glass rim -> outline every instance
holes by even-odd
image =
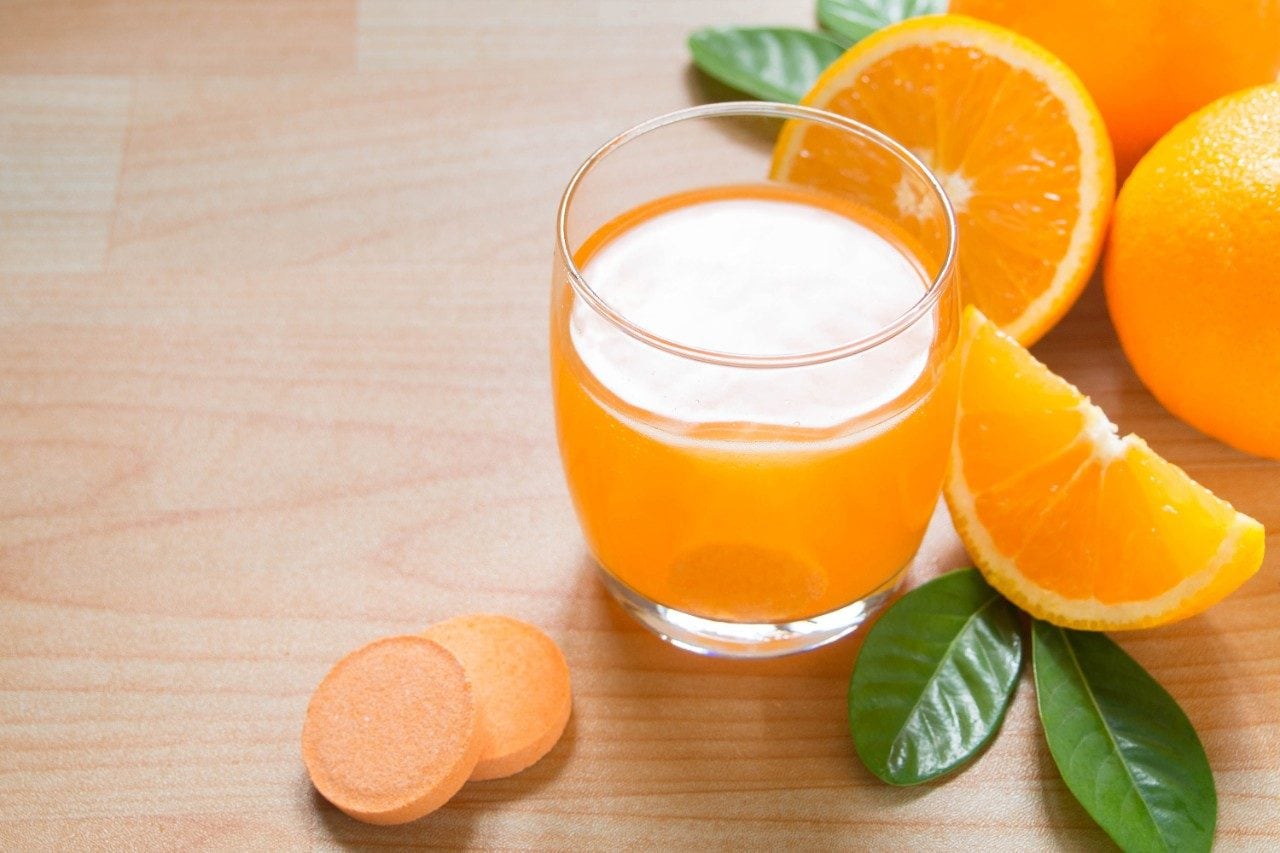
[[[954,209],[940,182],[928,167],[905,146],[885,134],[855,120],[813,107],[765,101],[733,101],[690,107],[662,114],[625,130],[596,149],[575,171],[562,195],[557,209],[557,245],[576,295],[584,300],[594,311],[634,339],[675,355],[717,365],[740,367],[794,367],[820,364],[864,352],[888,341],[914,324],[937,303],[955,265],[958,235]],[[693,119],[726,117],[747,116],[811,121],[855,134],[888,150],[925,181],[941,205],[947,228],[947,249],[945,258],[923,295],[897,317],[874,332],[834,347],[805,352],[761,355],[717,351],[684,344],[649,331],[620,314],[589,285],[578,266],[569,247],[568,217],[573,198],[583,179],[611,152],[639,137],[666,126]]]

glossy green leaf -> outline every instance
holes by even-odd
[[[946,574],[906,594],[882,615],[867,634],[854,669],[849,691],[849,723],[856,748],[865,765],[882,780],[897,785],[917,784],[952,771],[973,757],[997,732],[1014,693],[1024,653],[1017,609],[991,588],[973,568]]]
[[[916,16],[946,12],[949,0],[819,0],[817,8],[818,17],[822,26],[853,43],[883,27]]]
[[[775,101],[798,102],[810,88],[821,72],[843,52],[843,46],[828,36],[793,28],[729,27],[701,29],[691,34],[688,43],[694,62],[702,71],[728,85],[754,97]]]
[[[1215,831],[1217,806],[1213,777],[1202,745],[1188,719],[1173,699],[1142,667],[1104,634],[1066,630],[1037,620],[1033,628],[1033,658],[1039,712],[1052,756],[1068,788],[1086,810],[1121,847],[1129,851],[1209,851]]]

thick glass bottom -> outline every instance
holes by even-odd
[[[617,602],[643,625],[673,646],[702,655],[731,658],[754,659],[784,656],[814,649],[849,635],[883,606],[897,588],[905,572],[900,572],[869,596],[827,613],[788,622],[729,622],[698,616],[657,603],[633,590],[602,569],[600,573],[605,586]]]

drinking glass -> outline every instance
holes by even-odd
[[[683,109],[642,123],[605,143],[572,175],[558,207],[550,320],[551,370],[558,436],[564,472],[585,539],[611,595],[639,621],[676,646],[705,654],[762,658],[814,648],[851,632],[890,597],[918,548],[937,501],[951,443],[956,401],[959,298],[955,272],[956,228],[953,211],[939,182],[911,152],[885,135],[843,116],[793,105],[749,101]],[[845,337],[792,352],[763,347],[721,351],[695,335],[664,334],[593,284],[592,256],[656,210],[679,207],[681,198],[815,198],[823,209],[856,211],[859,222],[901,252],[920,274],[920,292],[890,318],[869,327],[862,311],[832,306],[830,318]],[[812,312],[830,295],[781,279],[778,297]],[[854,293],[875,291],[874,271],[851,263],[845,274]],[[781,243],[768,249],[785,266],[794,247]],[[767,327],[774,317],[742,315],[743,321]],[[696,288],[726,286],[709,273]],[[793,420],[776,417],[783,410],[801,413]]]

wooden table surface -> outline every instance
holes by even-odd
[[[0,0],[0,848],[293,848],[349,846],[737,847],[1095,849],[1108,842],[1061,785],[1038,730],[1030,683],[1024,683],[995,746],[961,775],[913,790],[884,787],[858,764],[845,728],[844,697],[856,640],[790,659],[751,663],[703,660],[659,643],[608,602],[584,550],[558,466],[549,395],[545,333],[555,202],[573,167],[610,134],[659,112],[726,95],[688,69],[683,36],[709,23],[809,23],[810,3],[797,0],[450,2],[443,0],[100,0]],[[470,785],[444,809],[413,825],[377,829],[348,820],[311,792],[299,755],[299,730],[310,691],[338,656],[368,640],[473,610],[499,610],[540,623],[563,645],[576,683],[575,714],[563,742],[540,764],[513,779]],[[1280,847],[1280,538],[1273,531],[1262,573],[1208,614],[1172,627],[1117,638],[1180,700],[1206,744],[1220,793],[1220,849]],[[1118,350],[1096,285],[1036,352],[1152,445],[1274,531],[1280,531],[1280,466],[1232,451],[1170,418],[1139,385]],[[910,575],[913,584],[966,560],[941,512]]]

